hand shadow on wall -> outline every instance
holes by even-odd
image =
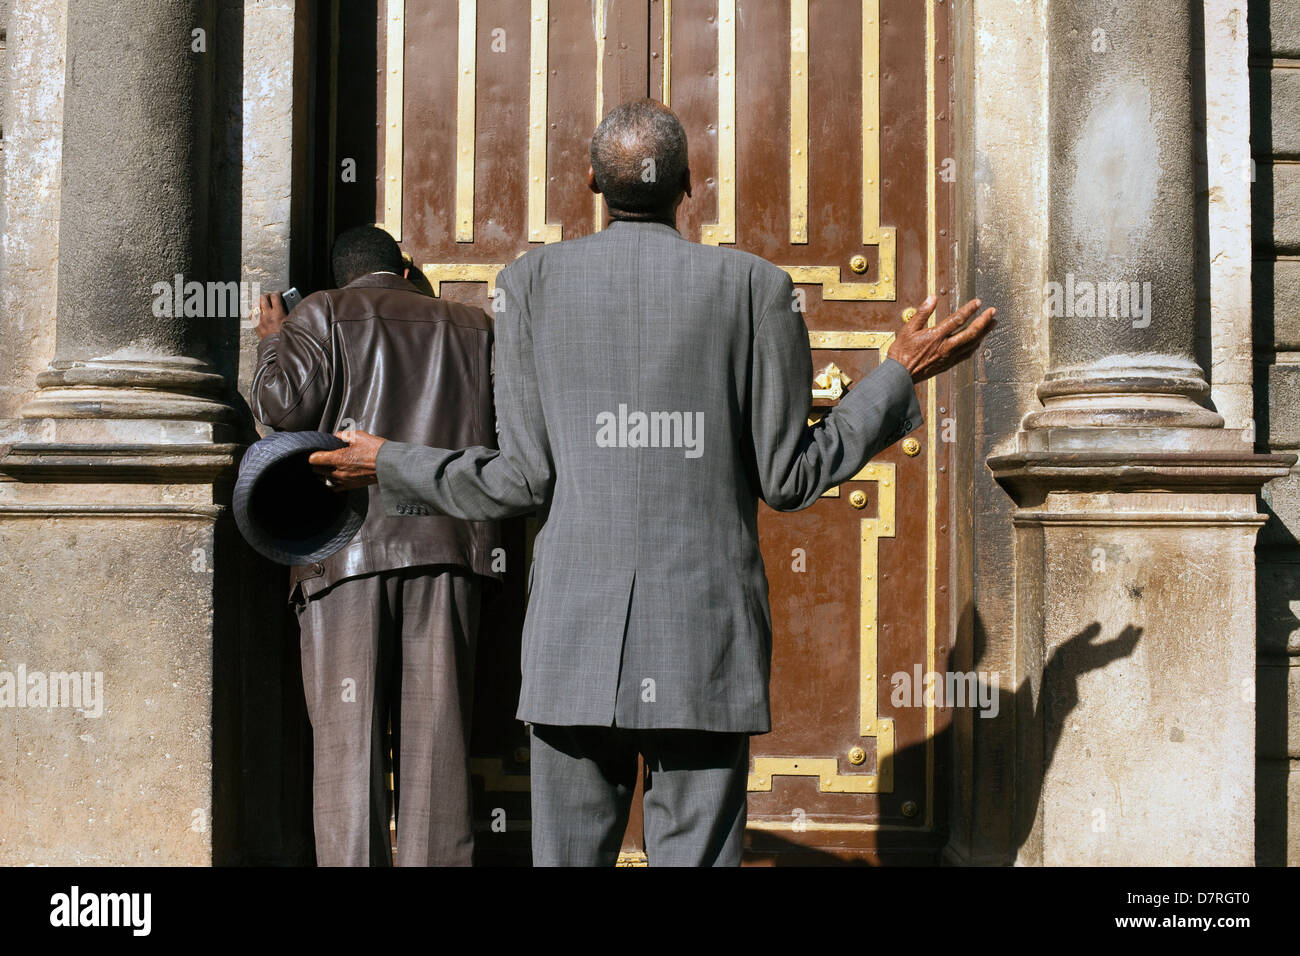
[[[1036,697],[1028,680],[1013,690],[981,681],[975,700],[990,701],[994,692],[999,703],[992,718],[971,714],[969,720],[982,725],[980,749],[986,759],[989,747],[1004,749],[1002,761],[984,759],[982,766],[1000,766],[1003,773],[974,780],[972,799],[984,808],[1011,802],[1013,814],[1000,814],[991,826],[1006,820],[1004,829],[1005,863],[1010,865],[1032,832],[1041,799],[1043,780],[1054,758],[1067,720],[1079,703],[1078,683],[1081,676],[1132,654],[1144,630],[1129,624],[1114,637],[1100,642],[1101,624],[1095,621],[1053,649],[1044,667],[1040,686],[1049,689]],[[747,836],[747,861],[779,865],[834,865],[878,863],[861,857],[847,859],[830,849],[815,848],[769,831],[752,831]],[[919,829],[876,830],[879,864],[935,864],[942,849],[943,834],[937,839]],[[960,646],[954,649],[952,662],[971,661],[970,669],[982,675],[980,667],[988,641],[978,614],[968,607],[972,626],[960,630],[973,638],[972,653],[964,654]],[[933,740],[935,759],[940,769],[956,767],[959,755],[953,752],[956,715]],[[896,767],[925,767],[926,741],[902,749],[893,757]],[[951,777],[951,769],[939,773],[937,787]],[[941,805],[948,802],[945,794],[935,794]]]

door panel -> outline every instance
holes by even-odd
[[[606,109],[646,94],[671,104],[687,128],[695,193],[682,207],[678,226],[686,237],[754,252],[790,271],[805,311],[816,373],[833,363],[852,386],[882,361],[909,305],[936,289],[949,305],[952,262],[948,184],[941,172],[949,150],[948,3],[893,0],[389,0],[371,7],[373,28],[359,28],[355,4],[344,4],[333,78],[331,161],[336,169],[340,147],[358,152],[359,184],[330,198],[335,218],[379,222],[396,235],[437,294],[485,307],[498,270],[535,244],[582,236],[605,225],[600,202],[585,187],[590,134]],[[891,675],[944,670],[949,622],[947,380],[921,387],[926,426],[803,513],[759,515],[774,621],[773,733],[753,739],[749,839],[751,862],[932,861],[943,839],[942,768],[934,742],[950,716],[942,707],[892,704]],[[484,859],[527,858],[527,737],[512,716],[518,688],[518,642],[531,533],[523,523],[510,524],[507,586],[486,611],[476,712],[474,765]],[[832,381],[810,401],[813,419],[837,401],[843,387]],[[630,860],[640,856],[638,811],[624,843]],[[374,85],[359,78],[357,64],[374,63]]]

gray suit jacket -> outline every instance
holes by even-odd
[[[381,447],[376,471],[388,514],[443,514],[488,521],[537,510],[544,524],[536,539],[523,641],[520,719],[534,723],[762,733],[769,730],[770,611],[757,529],[758,498],[780,511],[805,508],[923,421],[910,375],[902,365],[886,359],[815,426],[808,426],[812,369],[808,334],[787,273],[751,254],[693,243],[663,224],[616,221],[600,234],[537,248],[506,268],[499,277],[495,387],[500,449],[443,450],[389,441]]]

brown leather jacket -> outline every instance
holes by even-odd
[[[483,310],[425,296],[409,281],[391,274],[375,273],[357,279],[344,288],[311,294],[296,308],[279,331],[261,340],[251,394],[251,408],[259,421],[278,430],[321,430],[329,433],[351,426],[392,440],[448,448],[496,445],[492,392],[492,327]],[[434,516],[386,517],[377,486],[370,486],[370,507],[364,526],[348,546],[319,564],[292,568],[291,587],[307,598],[342,579],[389,569],[432,564],[457,565],[495,578],[493,550],[500,546],[497,524]]]

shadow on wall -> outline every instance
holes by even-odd
[[[1038,812],[1043,780],[1052,763],[1066,720],[1078,704],[1078,678],[1133,653],[1144,630],[1130,624],[1113,637],[1101,641],[1101,624],[1095,621],[1056,648],[1045,663],[1041,686],[1050,689],[1036,699],[1028,680],[1015,690],[995,686],[999,706],[996,717],[988,718],[990,734],[997,735],[996,721],[1012,722],[1000,735],[1007,740],[1041,741],[1042,754],[1016,751],[1013,773],[1004,773],[983,795],[985,804],[1011,803],[1014,807],[1014,824],[1006,864],[1014,863],[1016,854],[1028,839]],[[755,848],[764,861],[777,865],[836,865],[872,863],[861,859],[849,861],[828,850],[820,850],[765,832]],[[879,830],[877,849],[883,858],[914,859],[918,845],[917,837],[902,830]],[[954,652],[954,660],[973,660],[976,673],[987,649],[986,633],[976,613],[972,628],[961,628],[961,634],[972,633],[975,646],[969,656]],[[955,721],[933,739],[937,760],[955,762],[953,731]],[[925,741],[900,751],[895,759],[900,762],[924,756]],[[978,699],[986,699],[990,689],[983,689]],[[1017,807],[1017,792],[1023,797]]]

